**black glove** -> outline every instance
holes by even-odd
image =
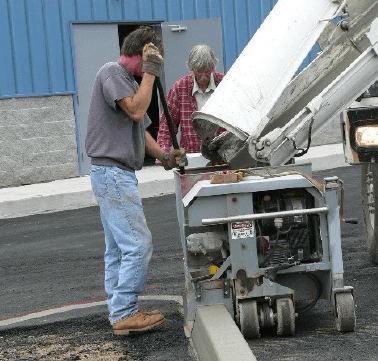
[[[158,48],[152,43],[151,43],[144,45],[142,58],[143,60],[143,66],[142,71],[159,77],[160,73],[163,61],[163,58],[159,52]]]
[[[163,158],[163,163],[162,161],[165,170],[169,170],[175,167],[180,166],[187,166],[188,162],[184,148],[179,148],[181,149],[174,149],[172,150],[168,153],[164,153]]]

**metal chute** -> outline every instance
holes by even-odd
[[[270,164],[287,161],[296,153],[296,147],[306,147],[310,123],[315,136],[339,111],[339,107],[330,107],[330,113],[314,121],[312,116],[324,106],[325,98],[318,95],[328,87],[358,58],[375,42],[366,36],[372,22],[378,15],[378,3],[373,0],[362,1],[352,0],[341,1],[323,0],[279,0],[277,4],[228,72],[210,99],[200,111],[193,114],[193,126],[209,149],[218,153],[232,167],[254,166],[259,162]],[[295,73],[316,41],[319,41],[322,51],[311,64],[295,77]],[[210,141],[212,135],[219,125],[228,131]],[[293,120],[300,112],[309,114],[305,121]],[[298,139],[292,139],[283,148],[281,143],[299,133]],[[335,25],[331,20],[340,15],[340,22]],[[370,85],[369,80],[367,84],[358,83],[362,90]],[[336,85],[348,86],[348,82],[337,81]],[[346,100],[353,101],[353,92],[347,95]],[[279,147],[282,154],[278,157],[274,154]],[[371,83],[375,81],[374,71],[371,75]]]

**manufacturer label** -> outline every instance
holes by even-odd
[[[232,239],[246,238],[251,237],[253,236],[254,228],[254,223],[250,221],[246,221],[244,222],[239,222],[231,223],[231,229]]]

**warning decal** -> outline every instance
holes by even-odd
[[[242,222],[239,222],[231,223],[231,231],[232,239],[245,238],[252,237],[254,229],[254,223],[250,221],[246,221]]]

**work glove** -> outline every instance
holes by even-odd
[[[142,54],[143,64],[142,71],[159,77],[161,69],[163,61],[163,58],[159,52],[158,48],[151,42],[152,43],[146,44],[143,48],[143,56]]]
[[[163,165],[165,170],[169,170],[173,168],[178,166],[182,167],[188,165],[188,162],[184,148],[179,148],[181,149],[174,149],[169,152],[163,154]]]

